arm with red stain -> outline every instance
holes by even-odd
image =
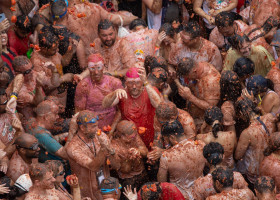
[[[238,142],[237,145],[235,152],[234,157],[236,160],[240,160],[245,154],[251,142],[250,138],[250,134],[248,128],[246,129],[242,132]]]

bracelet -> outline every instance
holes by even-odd
[[[118,76],[118,74],[116,70],[114,72],[114,76]]]
[[[164,94],[163,97],[167,97],[168,99],[168,95]]]
[[[17,96],[13,95],[11,95],[10,98],[15,98],[17,101]]]
[[[14,95],[17,97],[18,97],[18,93],[14,92],[13,93],[12,91],[11,96]]]
[[[147,86],[149,83],[150,82],[146,81],[144,82],[144,86]]]

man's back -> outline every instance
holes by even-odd
[[[204,143],[200,141],[187,140],[183,140],[175,146],[168,150],[163,153],[160,160],[160,167],[167,170],[170,178],[170,182],[176,185],[179,190],[181,191],[185,198],[188,196],[188,190],[196,179],[203,175],[203,171],[206,161],[203,156],[203,151]]]
[[[232,190],[225,192],[227,191],[224,191],[220,193],[206,198],[206,200],[252,200],[256,199],[253,193],[250,189],[232,189]]]

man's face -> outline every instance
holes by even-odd
[[[5,113],[5,110],[7,102],[8,102],[8,98],[7,94],[3,91],[1,91],[0,98],[0,114]]]
[[[26,157],[31,158],[37,158],[39,157],[39,153],[40,149],[39,146],[38,141],[35,137],[34,139],[27,142],[24,149],[25,151],[25,153]]]
[[[53,43],[53,44],[51,48],[40,47],[41,49],[41,53],[44,55],[48,56],[52,56],[56,54],[58,50],[58,42],[57,42]]]
[[[190,34],[189,34],[184,31],[183,31],[180,33],[181,37],[181,38],[185,45],[189,47],[193,46],[199,41],[197,40],[199,37],[196,38],[192,38]]]
[[[98,130],[98,121],[96,120],[95,123],[85,123],[81,125],[81,129],[88,139],[93,139],[95,136]],[[87,120],[91,121],[95,118],[96,119],[96,117],[91,117],[91,118]]]
[[[48,171],[40,182],[41,187],[44,189],[53,189],[55,186],[54,187],[55,179],[53,176],[53,172],[52,171]]]
[[[145,29],[145,27],[141,25],[136,26],[133,30],[133,32],[135,32]]]
[[[89,62],[88,64],[88,68],[90,72],[91,79],[96,82],[98,82],[102,80],[104,67],[104,63],[101,61],[95,63],[93,62]]]
[[[6,32],[1,32],[1,40],[2,46],[7,46],[8,41],[8,37]]]
[[[59,108],[56,104],[52,103],[52,106],[50,112],[46,114],[46,120],[50,123],[47,123],[51,126],[53,126],[55,122],[59,119]]]
[[[245,57],[249,57],[251,53],[251,43],[247,41],[244,41],[241,45],[240,49],[240,53]]]
[[[15,32],[19,38],[24,38],[28,36],[29,32],[24,31],[16,26],[15,27]]]
[[[26,80],[27,77],[28,80],[32,77],[33,71],[34,66],[33,65],[30,61],[29,63],[20,67],[20,69],[21,67],[20,72],[16,72],[16,74],[23,74]]]
[[[107,29],[101,29],[99,33],[99,36],[102,42],[105,46],[109,47],[113,46],[116,38],[116,32],[114,28],[112,27],[111,27]]]
[[[140,80],[129,80],[128,82],[128,79],[125,83],[127,87],[129,94],[133,97],[138,97],[141,93],[143,89],[143,82]]]
[[[128,130],[126,130],[126,133],[122,133],[121,136],[122,141],[124,141],[126,143],[132,143],[130,142],[135,141],[138,133],[137,130],[137,128],[133,126],[133,127],[128,128]]]

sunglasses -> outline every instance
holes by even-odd
[[[56,175],[56,177],[61,176],[65,174],[65,170],[62,171]]]
[[[23,72],[17,71],[14,72],[21,73],[24,75],[27,75],[28,74],[33,70],[34,66],[33,64],[32,67],[29,69]]]
[[[39,148],[39,144],[38,143],[34,143],[31,147],[27,147],[17,146],[20,148],[26,149],[30,150],[35,151]]]
[[[8,101],[8,96],[5,92],[4,94],[1,94],[0,96],[2,96],[0,103],[0,105],[6,105]],[[3,98],[4,95],[5,98]]]

